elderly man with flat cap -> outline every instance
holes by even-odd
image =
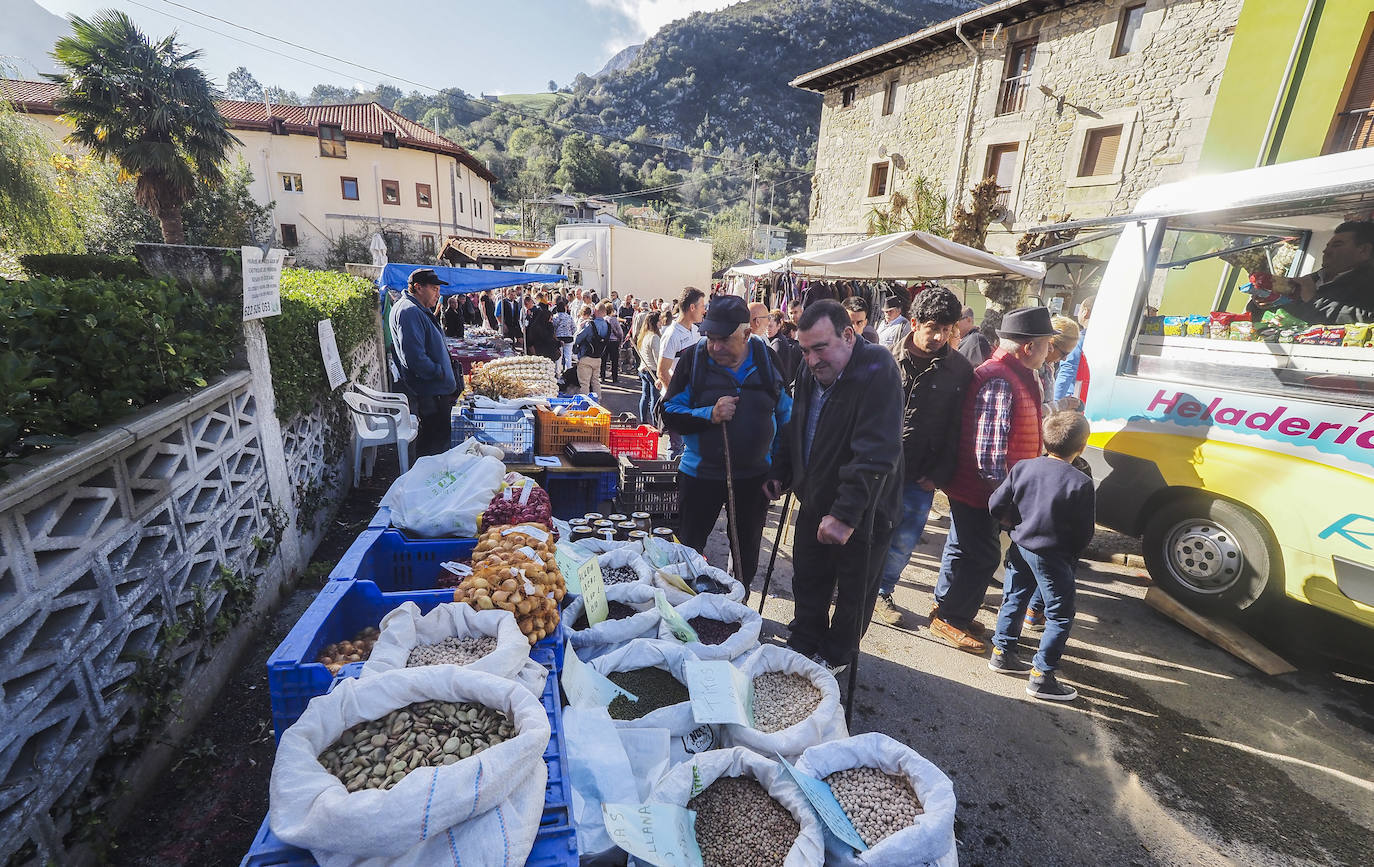
[[[987,648],[981,637],[986,631],[975,617],[999,563],[1001,526],[988,510],[990,496],[1018,462],[1041,456],[1042,390],[1036,373],[1045,360],[1055,331],[1047,307],[1020,308],[1006,314],[997,333],[1000,341],[989,358],[975,369],[962,408],[962,431],[952,479],[943,487],[950,501],[951,524],[942,556],[930,624],[931,632],[961,650],[981,655]]]
[[[435,313],[443,283],[433,269],[421,268],[411,273],[407,290],[391,309],[389,321],[395,358],[401,374],[398,386],[408,397],[420,425],[414,444],[415,457],[441,453],[448,448],[451,437],[451,411],[459,388],[441,325]]]

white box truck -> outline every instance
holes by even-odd
[[[529,272],[565,275],[572,287],[592,290],[605,299],[613,289],[622,297],[632,295],[637,299],[677,299],[686,286],[693,286],[709,293],[712,269],[712,247],[711,243],[638,230],[618,225],[586,223],[560,225],[555,228],[555,244],[541,255],[528,261],[524,269]]]

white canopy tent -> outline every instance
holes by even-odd
[[[1042,280],[1046,269],[1042,263],[999,256],[920,231],[908,231],[885,235],[826,250],[797,254],[785,259],[755,267],[773,266],[755,276],[775,270],[789,270],[802,275],[839,279],[887,279],[904,280],[973,279],[999,277]]]
[[[724,276],[729,277],[741,276],[746,277],[761,277],[770,273],[787,270],[787,265],[790,259],[788,258],[781,259],[749,265],[735,265],[726,271]]]

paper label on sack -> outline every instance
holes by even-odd
[[[527,505],[530,497],[535,486],[533,481],[529,479],[526,479],[521,491],[519,502],[521,506]]]
[[[603,576],[597,558],[592,556],[578,567],[577,579],[581,589],[584,608],[587,615],[589,625],[595,625],[605,621],[608,616],[608,607]]]
[[[555,562],[564,579],[567,592],[580,595],[582,591],[578,575],[578,571],[581,564],[573,555],[566,550],[566,546],[556,546],[554,554]]]
[[[629,701],[638,702],[637,696],[621,688],[577,657],[569,639],[565,646],[565,661],[561,679],[561,683],[571,705],[579,707],[604,707],[619,695],[625,696]]]
[[[684,643],[699,643],[699,637],[691,625],[682,617],[680,613],[669,604],[662,590],[656,588],[654,592],[657,608],[675,638]]]
[[[468,565],[453,561],[448,561],[440,564],[443,569],[457,576],[465,577],[473,574],[472,568]]]
[[[698,723],[726,723],[754,727],[754,691],[752,678],[746,675],[728,661],[720,660],[708,661],[688,660],[684,667],[694,720]]]
[[[523,546],[516,550],[520,553],[524,554],[529,559],[538,562],[542,562],[542,559],[534,549],[528,546]]]
[[[334,389],[345,382],[347,378],[339,352],[331,320],[327,319],[318,322],[317,327],[323,362],[327,374],[330,390]]]
[[[269,249],[265,255],[260,247],[244,245],[241,249],[243,293],[243,321],[253,320],[281,315],[280,284],[286,249]]]
[[[547,542],[549,537],[548,532],[537,526],[530,524],[520,524],[506,527],[501,530],[501,535],[504,536],[514,533],[521,533],[539,542]]]
[[[606,829],[615,844],[636,858],[656,867],[701,867],[704,863],[695,835],[696,812],[671,804],[602,804],[602,811]]]
[[[692,596],[697,595],[695,591],[679,576],[671,572],[663,570],[658,570],[656,574],[666,583],[673,588]]]
[[[814,810],[826,826],[838,839],[858,851],[865,851],[869,848],[859,835],[848,816],[844,812],[829,786],[824,781],[810,776],[798,770],[779,754],[776,754],[782,765],[801,789]]]

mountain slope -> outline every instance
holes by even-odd
[[[645,43],[629,68],[594,79],[579,75],[572,98],[554,109],[557,116],[624,137],[643,124],[652,132],[674,134],[678,145],[700,146],[706,142],[760,152],[776,151],[797,165],[812,152],[819,116],[820,96],[787,86],[794,76],[883,43],[959,13],[973,5],[969,0],[748,0],[713,13],[697,13],[666,26]]]
[[[631,65],[642,49],[642,44],[634,44],[622,49],[609,59],[599,71],[593,74],[592,78],[599,78],[613,72],[623,71]]]
[[[33,0],[0,0],[0,72],[16,78],[36,79],[41,72],[56,72],[56,65],[48,55],[56,40],[70,31],[66,20],[48,11]]]

